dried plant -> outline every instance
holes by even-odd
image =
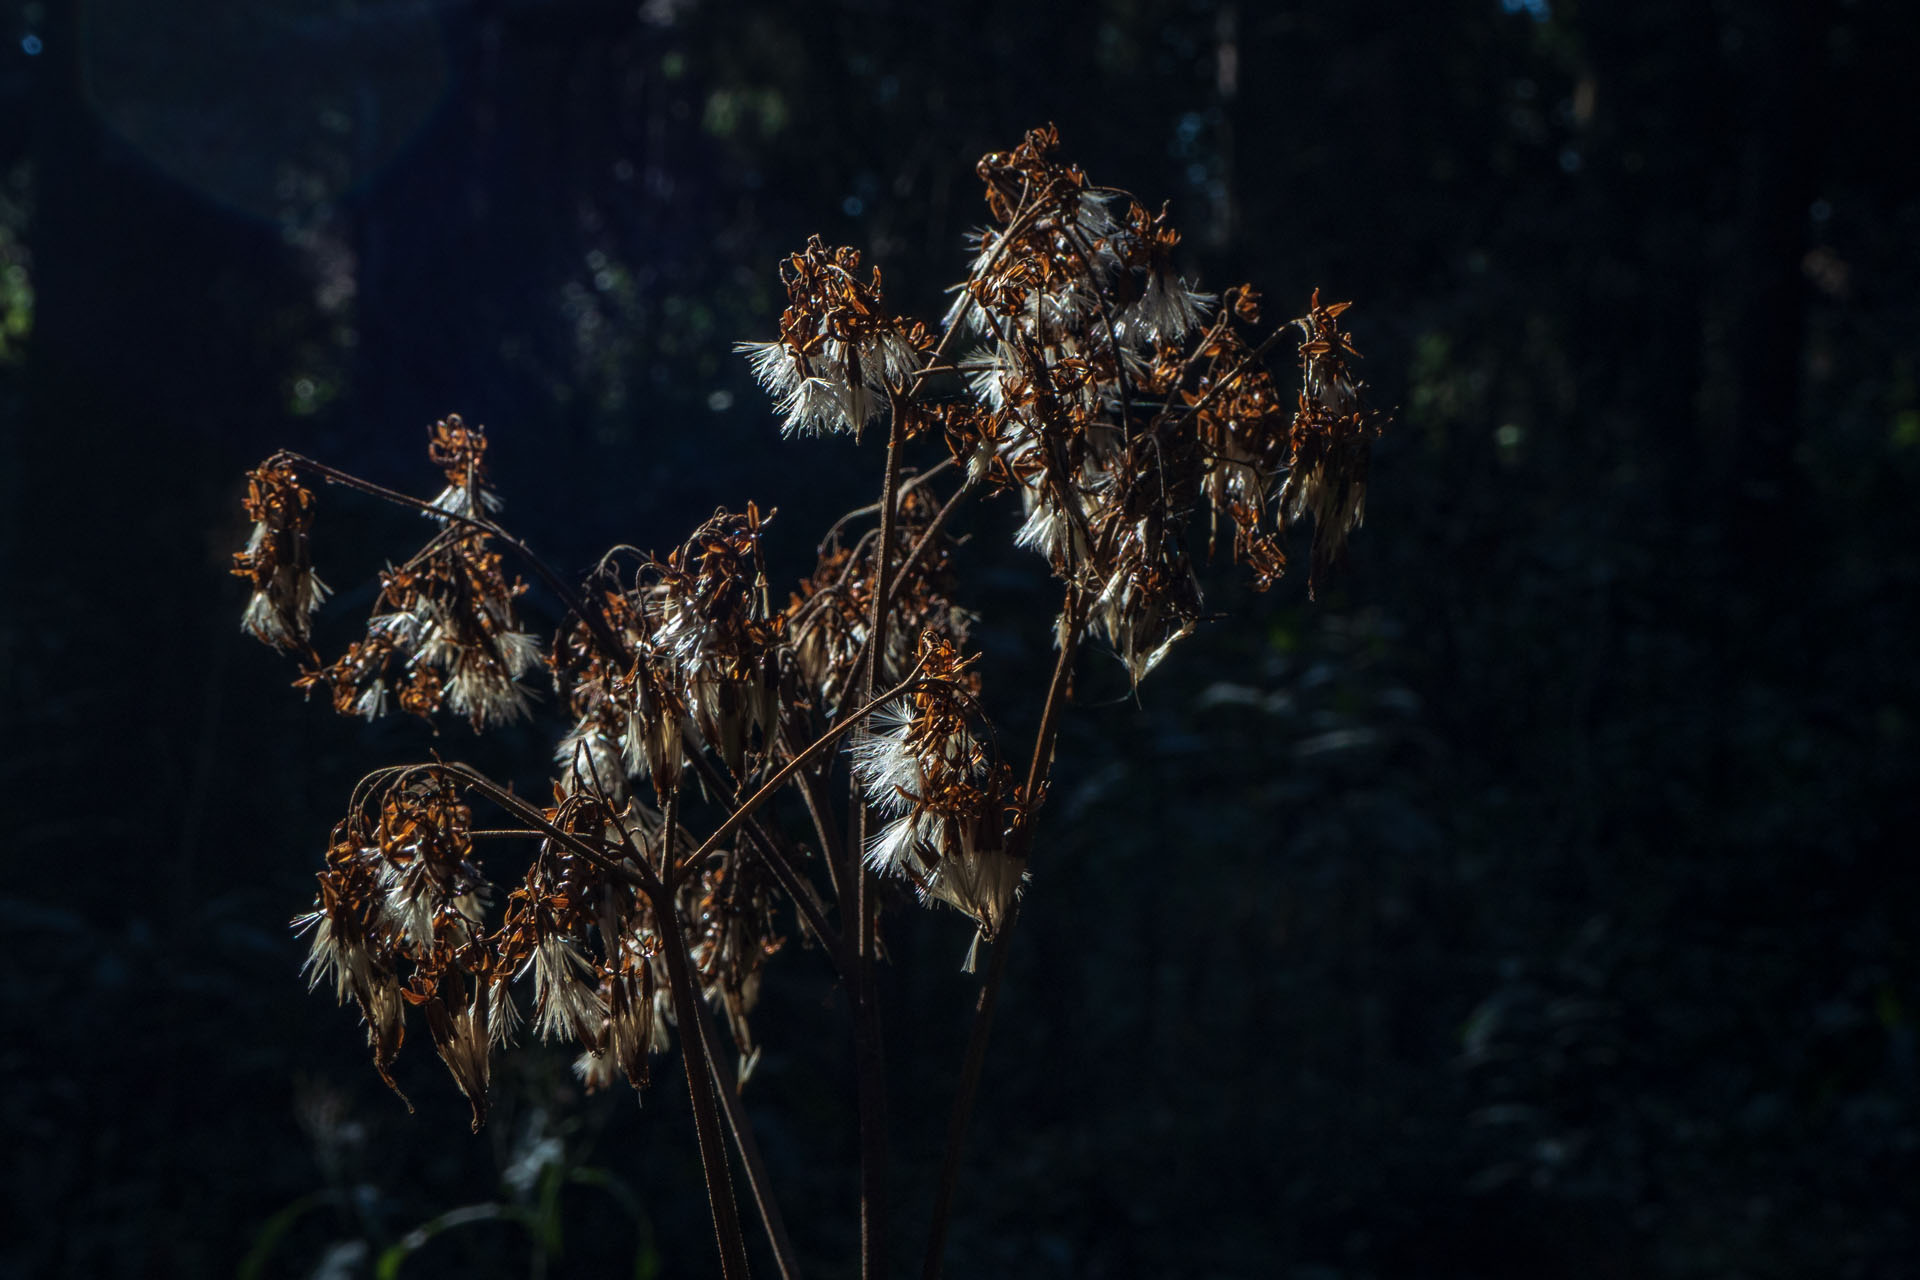
[[[879,502],[834,524],[813,573],[777,605],[764,568],[762,513],[720,511],[664,558],[619,548],[579,585],[564,581],[497,523],[483,429],[452,416],[432,426],[428,454],[447,482],[433,499],[412,498],[288,452],[252,472],[245,506],[256,527],[234,570],[253,584],[244,629],[302,660],[297,685],[352,716],[453,714],[480,729],[529,714],[528,678],[544,665],[565,715],[550,796],[529,800],[463,763],[441,759],[368,774],[333,832],[313,909],[294,922],[311,940],[310,976],[357,1006],[384,1080],[416,1015],[482,1123],[492,1056],[521,1036],[573,1044],[586,1085],[647,1087],[650,1059],[680,1041],[724,1275],[745,1275],[745,1252],[720,1124],[725,1116],[781,1273],[799,1272],[737,1090],[758,1057],[751,1022],[763,967],[797,930],[851,994],[860,1102],[863,1273],[880,1275],[886,1251],[883,1083],[874,977],[879,902],[893,884],[964,914],[991,951],[951,1128],[925,1270],[938,1275],[962,1143],[1077,657],[1090,638],[1109,646],[1139,683],[1204,616],[1192,542],[1202,529],[1265,588],[1284,572],[1287,527],[1312,518],[1314,581],[1324,575],[1363,516],[1368,449],[1382,422],[1366,405],[1337,303],[1259,338],[1260,300],[1250,287],[1203,295],[1175,270],[1176,231],[1125,191],[1095,186],[1060,157],[1051,127],[979,162],[989,216],[939,334],[889,309],[879,271],[815,238],[780,267],[789,298],[775,340],[741,345],[793,436],[887,434]],[[1040,556],[1059,586],[1054,665],[1026,751],[1007,754],[975,671],[950,519],[963,500],[1008,493],[1022,506],[1017,542]],[[310,619],[327,594],[310,563],[316,501],[305,476],[418,509],[436,528],[421,550],[387,571],[364,635],[329,663],[313,648]],[[544,582],[568,612],[551,643],[522,630],[508,556]],[[1303,381],[1285,398],[1264,361],[1295,327]],[[795,839],[769,805],[804,813],[812,840]],[[908,454],[934,441],[951,456],[910,472]],[[504,895],[488,875],[504,861],[521,871]],[[729,1054],[708,1009],[725,1016]]]

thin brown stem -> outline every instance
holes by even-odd
[[[939,1280],[944,1264],[944,1250],[965,1139],[983,1070],[998,994],[1004,980],[1013,935],[1020,915],[1017,898],[992,941],[988,964],[955,1095],[923,1268],[923,1280]],[[1041,788],[1050,770],[1059,721],[1076,654],[1084,632],[1083,594],[1070,586],[1063,616],[1064,627],[1059,657],[1051,679],[1029,768],[1025,794],[1027,809],[1011,836],[1009,852],[1029,860]]]
[[[850,876],[855,888],[855,943],[851,976],[861,1155],[861,1216],[862,1274],[865,1280],[876,1280],[884,1274],[887,1249],[887,1159],[885,1080],[875,970],[878,883],[864,859],[865,808],[862,804],[858,842],[848,850]],[[885,659],[887,610],[899,483],[899,452],[908,405],[904,395],[896,391],[891,394],[890,431],[881,499],[880,526],[866,665],[866,687],[870,697],[877,691]]]
[[[849,899],[847,886],[843,876],[844,844],[823,786],[825,779],[822,774],[807,768],[798,775],[800,789],[821,846],[835,900],[844,908]]]
[[[1049,207],[1044,201],[1031,200],[1032,192],[1023,192],[1022,198],[1005,227],[1000,230],[991,253],[969,273],[969,280],[982,275],[993,268],[1017,236],[1024,233]],[[960,322],[963,312],[945,330],[926,364],[915,375],[905,394],[910,398],[916,396],[928,378],[946,368],[942,362],[955,335],[964,327]]]
[[[824,907],[813,884],[788,859],[785,851],[765,837],[756,824],[749,824],[747,831],[777,882],[792,900],[808,929],[820,939],[837,976],[842,976],[842,938],[839,930],[833,928],[827,920]]]
[[[725,1144],[720,1134],[709,1058],[704,1035],[698,1030],[700,995],[693,980],[687,940],[678,920],[672,885],[658,885],[650,896],[659,926],[666,935],[664,948],[681,1028],[682,1055],[724,1280],[745,1280],[749,1273]],[[668,797],[663,838],[669,841],[674,827],[674,799]],[[672,866],[670,856],[663,855],[664,864]]]
[[[1090,250],[1077,230],[1070,225],[1066,228],[1067,238],[1089,279],[1094,282],[1095,292],[1108,338],[1110,352],[1114,361],[1124,439],[1132,440],[1132,431],[1129,404],[1132,393],[1107,291],[1096,278]]]
[[[833,523],[819,541],[817,550],[823,552],[845,526],[857,520],[880,512],[881,504],[875,503],[846,512]],[[950,457],[941,460],[924,470],[900,481],[898,496],[901,498],[955,465],[954,460]]]
[[[1007,916],[991,944],[987,968],[956,1089],[922,1273],[923,1280],[938,1280],[942,1273],[947,1233],[960,1165],[973,1104],[981,1078],[998,992],[1005,972],[1012,934],[1020,913],[1017,900],[1008,908]]]
[[[891,577],[883,603],[883,611],[891,609],[893,598],[899,595],[908,577],[930,547],[950,517],[962,501],[973,489],[973,482],[969,479],[943,505],[909,551],[898,569]],[[874,632],[870,629],[867,639],[858,653],[853,669],[857,671],[865,667],[874,645]]]
[[[1030,854],[1033,817],[1039,805],[1041,787],[1050,769],[1059,722],[1085,622],[1082,592],[1070,586],[1063,611],[1059,654],[1046,697],[1027,776],[1025,797],[1028,808],[1013,837],[1018,855],[1024,858]]]
[[[714,1085],[747,1176],[748,1183],[783,1280],[799,1280],[799,1265],[752,1126],[740,1096],[736,1072],[719,1037],[711,1012],[700,1002],[694,1021],[703,1043]]]
[[[603,872],[651,896],[661,887],[659,879],[643,861],[621,861],[611,858],[584,839],[557,826],[541,811],[471,766],[455,761],[381,771],[402,773],[411,769],[443,770],[460,777],[496,804],[533,826],[540,833],[564,845]]]

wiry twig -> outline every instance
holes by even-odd
[[[850,869],[855,891],[855,918],[851,925],[857,940],[851,956],[855,1051],[860,1126],[862,1275],[867,1280],[877,1280],[885,1271],[887,1211],[886,1162],[887,1158],[885,1079],[874,964],[876,939],[878,885],[873,867],[868,866],[861,847],[847,851],[856,864]],[[891,391],[890,427],[880,511],[881,520],[865,669],[869,697],[877,691],[886,650],[885,634],[899,477],[899,451],[907,408],[905,396]],[[859,826],[863,843],[866,825],[864,805]]]

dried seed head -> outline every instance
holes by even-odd
[[[291,464],[271,459],[249,474],[245,510],[255,522],[245,550],[235,554],[234,575],[249,579],[254,589],[242,619],[242,628],[267,645],[281,650],[300,650],[309,648],[311,616],[330,592],[313,572],[309,538],[314,506],[313,494],[298,483]]]
[[[1370,442],[1382,432],[1382,418],[1364,404],[1362,383],[1353,376],[1348,360],[1360,358],[1349,335],[1340,330],[1339,318],[1351,303],[1321,304],[1316,289],[1307,314],[1295,322],[1305,335],[1300,346],[1303,369],[1303,386],[1290,437],[1289,473],[1278,500],[1285,518],[1292,523],[1311,513],[1315,526],[1311,588],[1340,557],[1350,533],[1364,520]]]
[[[483,425],[467,426],[459,414],[450,414],[429,427],[429,458],[446,473],[447,485],[431,502],[434,508],[449,515],[477,519],[501,509],[502,501],[486,484],[485,456],[487,444]]]
[[[890,390],[902,388],[920,371],[927,339],[923,329],[898,322],[885,310],[878,268],[864,281],[859,277],[860,255],[850,248],[829,249],[816,236],[781,266],[790,302],[782,317],[780,339],[767,343],[740,342],[734,349],[749,356],[757,380],[774,398],[784,419],[783,434],[815,435],[843,431],[856,435],[887,409]]]

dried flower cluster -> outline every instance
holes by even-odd
[[[313,515],[313,494],[299,484],[291,465],[271,460],[249,474],[245,510],[255,523],[245,550],[235,554],[234,575],[248,578],[254,588],[242,619],[242,628],[276,649],[300,650],[308,646],[311,616],[330,593],[313,572],[309,536]]]
[[[793,934],[820,948],[854,999],[866,1164],[878,1158],[873,983],[881,884],[957,909],[999,949],[1016,919],[1076,654],[1089,636],[1106,641],[1137,684],[1203,616],[1192,538],[1230,528],[1232,554],[1264,589],[1284,572],[1287,528],[1311,517],[1318,580],[1363,517],[1368,451],[1382,421],[1366,406],[1340,304],[1312,302],[1300,328],[1301,390],[1283,396],[1264,360],[1287,329],[1255,340],[1261,309],[1251,287],[1201,294],[1178,272],[1169,217],[1063,163],[1050,127],[980,161],[989,218],[939,334],[887,310],[879,272],[815,238],[781,265],[789,299],[775,341],[741,345],[792,435],[851,434],[882,423],[889,437],[880,503],[839,520],[820,544],[816,569],[775,608],[761,544],[772,515],[719,511],[664,557],[619,548],[579,585],[563,580],[497,524],[483,429],[452,415],[431,427],[428,454],[446,482],[432,499],[411,498],[288,453],[252,472],[245,506],[255,528],[234,570],[252,583],[244,629],[303,660],[297,683],[350,716],[451,713],[480,729],[529,714],[528,675],[544,665],[565,716],[545,805],[450,761],[371,774],[333,834],[314,909],[296,923],[311,934],[311,973],[361,1010],[379,1073],[389,1084],[411,1005],[481,1120],[492,1053],[517,1034],[514,983],[530,979],[532,1034],[578,1045],[577,1072],[596,1088],[621,1075],[638,1088],[676,1025],[692,1078],[710,1069],[726,1102],[734,1078],[712,1055],[704,1005],[723,1013],[744,1074],[758,1055],[749,1024],[766,960]],[[1059,659],[1020,768],[1000,747],[973,664],[949,518],[966,497],[1009,493],[1022,507],[1015,542],[1043,556],[1063,595],[1051,634]],[[311,568],[315,500],[301,473],[415,508],[437,529],[417,553],[387,569],[366,631],[329,663],[313,647],[312,616],[327,593]],[[738,1271],[728,1234],[731,1193],[706,1090],[693,1091],[725,1271]],[[564,617],[550,646],[522,627],[508,553],[533,572]],[[498,899],[474,850],[482,835],[521,871]],[[912,466],[907,451],[937,427],[951,457]],[[740,1115],[728,1112],[750,1176],[760,1176]],[[499,811],[503,825],[475,829],[474,805]]]
[[[946,902],[978,921],[984,934],[990,935],[1003,923],[1024,875],[1024,859],[1007,848],[1009,831],[1019,814],[1020,798],[1008,765],[993,758],[989,743],[976,733],[975,687],[964,673],[968,662],[953,644],[930,631],[921,634],[923,688],[881,708],[851,749],[854,773],[872,811],[887,819],[866,850],[866,862],[877,872],[910,880],[925,898]]]
[[[757,377],[776,397],[778,410],[785,418],[784,433],[809,435],[845,431],[856,435],[883,412],[891,392],[896,391],[921,370],[924,350],[932,345],[922,325],[905,325],[890,316],[884,306],[880,273],[876,267],[866,282],[859,280],[860,253],[847,247],[828,250],[816,235],[781,267],[791,303],[783,315],[779,340],[767,343],[741,343],[735,348],[751,357]]]

